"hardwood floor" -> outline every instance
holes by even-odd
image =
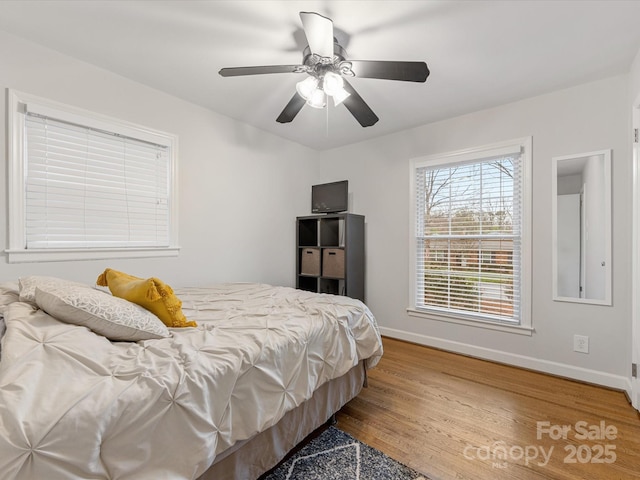
[[[384,337],[385,354],[378,366],[369,371],[369,385],[337,415],[337,426],[362,441],[434,479],[640,479],[640,416],[628,403],[624,393],[412,344]]]

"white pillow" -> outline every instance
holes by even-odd
[[[19,301],[24,302],[35,303],[35,292],[36,288],[41,286],[45,288],[54,287],[75,286],[89,288],[89,285],[62,279],[56,277],[32,275],[31,276],[21,277],[19,279]]]
[[[38,285],[35,291],[35,298],[37,306],[58,320],[68,323],[83,326],[114,341],[136,341],[169,337],[169,331],[159,318],[142,307],[128,301],[86,286],[51,286],[47,287]]]

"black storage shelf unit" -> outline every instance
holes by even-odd
[[[344,295],[364,301],[364,216],[346,213],[297,217],[296,230],[297,257],[296,262],[296,288],[314,292]]]

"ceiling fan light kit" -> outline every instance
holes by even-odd
[[[310,76],[296,84],[296,92],[277,119],[278,123],[288,123],[292,121],[305,104],[315,108],[325,108],[327,101],[327,96],[332,97],[335,106],[343,104],[363,127],[374,125],[379,119],[358,93],[344,77],[374,78],[392,80],[416,82],[425,82],[430,73],[425,62],[375,61],[346,60],[346,52],[333,36],[333,20],[313,12],[299,12],[308,44],[303,53],[303,65],[287,65],[223,68],[218,72],[222,77],[276,73],[305,73]]]
[[[306,79],[296,84],[296,91],[302,98],[306,100],[306,104],[314,108],[324,108],[326,105],[326,96],[332,97],[334,102],[334,107],[343,102],[350,94],[343,88],[344,82],[341,76],[331,72],[327,71],[324,75],[319,78],[312,76],[307,77]]]

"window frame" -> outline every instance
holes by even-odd
[[[8,202],[8,248],[4,250],[10,263],[111,259],[159,257],[174,257],[179,254],[178,237],[178,197],[177,158],[178,136],[129,122],[7,88],[8,128],[8,176],[7,180]],[[26,217],[25,182],[25,127],[26,105],[48,116],[87,127],[111,132],[166,146],[171,150],[168,156],[169,168],[169,245],[165,247],[147,246],[125,247],[92,247],[27,249],[25,226]]]
[[[532,182],[532,137],[524,137],[475,147],[410,159],[410,233],[409,237],[410,297],[407,312],[409,316],[525,335],[532,335],[533,329],[531,315],[531,268]],[[522,212],[521,235],[520,314],[519,323],[509,323],[488,318],[477,315],[469,316],[462,314],[418,307],[416,303],[418,287],[417,278],[417,235],[416,222],[417,206],[416,171],[422,167],[449,166],[457,163],[482,160],[495,155],[496,152],[518,146],[521,152],[522,166],[521,178]]]

